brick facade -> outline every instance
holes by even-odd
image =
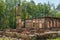
[[[35,28],[33,27],[38,28],[60,28],[60,18],[56,18],[48,17],[44,17],[42,18],[34,19],[30,19],[26,20],[26,23],[25,24],[26,28]],[[17,25],[18,29],[19,27],[22,28],[23,24],[22,22],[24,22],[20,20],[20,21]]]

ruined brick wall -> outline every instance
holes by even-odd
[[[60,29],[60,19],[50,18],[40,18],[38,19],[26,20],[26,23],[25,24],[26,28],[34,28],[32,27],[41,28],[58,28],[59,27]],[[23,21],[19,20],[17,21],[18,23],[17,24],[17,28],[22,28],[23,24]]]

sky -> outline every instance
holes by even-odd
[[[57,6],[60,2],[60,0],[39,0],[35,0],[33,1],[37,4],[38,3],[43,3],[41,4],[45,3],[49,3],[47,2],[50,1],[49,2],[51,5],[54,4],[56,8]],[[31,1],[29,0],[28,0],[26,1]]]

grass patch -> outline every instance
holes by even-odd
[[[14,40],[14,38],[0,38],[0,40]]]
[[[60,38],[56,38],[54,39],[47,39],[50,40],[60,40]]]

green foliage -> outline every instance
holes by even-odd
[[[56,15],[57,18],[60,18],[60,12],[57,12]]]
[[[60,11],[60,5],[59,3],[56,9],[59,11]]]
[[[5,5],[3,1],[0,1],[0,28],[2,29],[4,25],[5,13],[4,15],[5,10],[4,12],[5,8]]]
[[[25,4],[23,1],[21,9],[23,13],[23,14],[27,15],[28,12],[29,19],[30,18],[37,18],[46,16],[50,16],[50,14],[52,14],[50,10],[51,10],[51,7],[49,3],[47,5],[46,3],[44,4],[39,3],[36,5],[34,1],[26,2],[25,0]],[[24,11],[25,11],[25,12],[24,13]]]

